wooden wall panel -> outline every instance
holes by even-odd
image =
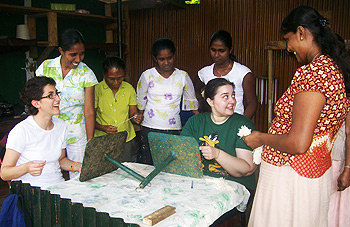
[[[162,37],[171,38],[177,46],[176,61],[176,67],[186,70],[193,80],[197,80],[197,71],[203,67],[212,63],[209,54],[208,45],[210,37],[216,30],[223,29],[229,31],[233,38],[234,53],[239,62],[249,67],[255,76],[260,77],[267,76],[268,67],[266,44],[268,40],[282,40],[279,30],[283,18],[294,8],[301,5],[307,5],[315,8],[319,11],[331,16],[330,20],[332,29],[346,39],[350,39],[350,28],[349,24],[350,4],[348,0],[293,0],[289,1],[269,0],[202,0],[199,5],[187,5],[185,9],[180,9],[169,6],[152,9],[129,11],[129,18],[130,38],[129,43],[130,59],[129,80],[135,87],[139,77],[144,70],[153,66],[150,50],[152,42],[156,39]],[[295,71],[299,65],[293,55],[282,50],[273,52],[273,70],[276,81],[276,98],[279,98],[289,85]],[[258,129],[263,131],[267,131],[267,102],[263,101],[259,106],[254,121]]]

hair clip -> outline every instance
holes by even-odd
[[[202,98],[206,97],[204,96],[205,90],[206,89],[203,89],[201,93]]]
[[[326,27],[327,24],[329,24],[328,20],[325,18],[321,18],[319,21],[322,27]]]

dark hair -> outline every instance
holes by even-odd
[[[39,112],[37,108],[33,106],[31,102],[34,100],[40,100],[43,94],[43,89],[46,85],[50,85],[55,86],[56,82],[51,78],[43,76],[44,77],[38,77],[34,76],[36,77],[30,79],[26,82],[23,90],[20,94],[20,97],[25,105],[27,106],[27,113],[30,115],[35,115]]]
[[[154,56],[156,58],[161,50],[167,49],[171,51],[174,55],[176,51],[175,45],[171,39],[167,38],[158,38],[152,45],[151,52],[152,56]]]
[[[333,58],[343,75],[346,89],[348,94],[350,91],[350,59],[345,47],[344,43],[339,35],[332,32],[328,25],[329,23],[327,19],[320,15],[318,11],[313,8],[305,6],[301,6],[292,10],[286,17],[283,21],[281,26],[281,30],[282,36],[290,32],[296,33],[298,26],[301,26],[308,29],[313,36],[315,41],[321,48],[322,53],[328,55]]]
[[[108,69],[115,67],[116,68],[123,69],[125,72],[126,67],[125,63],[123,61],[120,57],[114,56],[108,56],[104,61],[102,67],[102,71],[104,76],[107,75],[108,71]]]
[[[224,30],[220,30],[216,32],[215,32],[211,37],[210,41],[209,46],[210,47],[214,41],[220,41],[230,50],[229,59],[233,61],[237,61],[236,57],[234,55],[232,50],[231,52],[232,46],[232,38],[229,32],[228,32]]]
[[[70,29],[65,30],[61,35],[61,37],[59,45],[62,49],[64,51],[70,50],[72,46],[76,45],[77,44],[84,44],[85,46],[85,42],[83,36],[78,30],[70,28]]]
[[[231,85],[233,88],[234,90],[235,86],[232,82],[224,78],[216,78],[211,80],[210,80],[204,88],[204,89],[201,93],[201,98],[199,102],[199,112],[203,113],[204,112],[211,112],[211,108],[209,104],[207,103],[206,99],[209,98],[213,101],[214,97],[217,93],[218,88],[222,87],[220,86]]]

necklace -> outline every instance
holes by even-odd
[[[313,61],[321,55],[321,53],[319,52],[313,57],[312,61]]]
[[[229,71],[230,70],[232,69],[232,62],[230,62],[230,63],[226,69],[225,68],[224,72],[220,72],[217,68],[215,63],[214,68],[214,69],[220,76],[221,77],[226,75]]]

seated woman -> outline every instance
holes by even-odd
[[[56,83],[52,78],[44,77],[35,77],[27,81],[23,91],[20,96],[26,106],[29,116],[24,120],[15,126],[9,133],[6,146],[6,151],[1,168],[1,178],[4,180],[20,180],[24,183],[29,183],[33,186],[38,186],[44,189],[49,186],[56,184],[64,180],[60,169],[76,172],[81,170],[81,163],[73,162],[65,157],[65,150],[67,143],[67,127],[64,121],[52,116],[60,114],[59,106],[60,100],[59,94],[55,87]]]
[[[202,160],[203,174],[215,177],[220,177],[240,183],[246,187],[253,196],[256,185],[254,174],[253,174],[257,166],[253,162],[253,156],[252,149],[246,145],[242,138],[237,135],[240,128],[244,125],[250,129],[255,130],[255,127],[251,120],[244,116],[234,112],[236,101],[233,83],[223,78],[216,78],[209,81],[206,86],[204,91],[203,98],[200,102],[200,110],[202,113],[192,116],[185,125],[182,130],[181,135],[194,137],[200,144],[199,148],[203,156]]]

